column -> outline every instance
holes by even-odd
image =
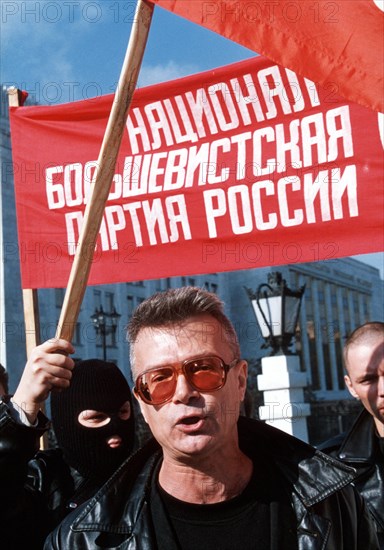
[[[258,390],[263,391],[264,401],[264,405],[259,408],[259,417],[267,423],[308,443],[307,418],[310,414],[310,405],[304,402],[304,395],[303,388],[307,386],[306,373],[300,371],[300,361],[298,355],[277,355],[262,358],[261,362],[262,366],[262,374],[257,376]]]

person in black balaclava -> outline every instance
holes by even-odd
[[[105,481],[129,455],[133,447],[134,431],[133,411],[130,388],[124,376],[115,364],[93,359],[78,362],[74,369],[70,387],[59,393],[51,393],[51,417],[58,444],[67,463],[84,477],[98,483]]]
[[[5,396],[0,401],[0,485],[2,498],[0,504],[0,521],[1,543],[8,550],[17,550],[24,548],[31,550],[41,550],[46,537],[67,514],[93,495],[132,453],[135,439],[134,414],[130,388],[123,374],[114,363],[93,359],[75,362],[68,356],[75,351],[70,343],[60,339],[47,341],[33,350],[24,370],[20,383],[13,397]],[[58,447],[37,451],[40,439],[49,426],[48,420],[39,409],[50,394],[51,398],[51,416]]]

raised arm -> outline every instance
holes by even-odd
[[[19,384],[12,400],[26,415],[29,422],[34,424],[41,406],[48,397],[51,391],[59,391],[69,387],[74,365],[74,361],[68,356],[75,351],[72,344],[62,339],[50,339],[34,349],[26,365]]]

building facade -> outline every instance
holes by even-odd
[[[250,305],[248,297],[242,290],[244,286],[255,290],[259,284],[266,282],[269,271],[280,271],[291,289],[297,289],[305,285],[305,290],[300,312],[300,318],[296,338],[296,352],[300,357],[301,370],[307,374],[306,401],[311,404],[311,415],[308,419],[309,438],[312,443],[317,443],[346,429],[351,423],[359,405],[350,395],[344,384],[342,349],[346,338],[354,328],[367,321],[384,321],[384,309],[383,282],[380,278],[378,270],[352,258],[341,258],[322,262],[292,264],[271,269],[267,268],[234,272],[229,274],[220,274],[220,277],[229,277],[230,283],[220,290],[227,304],[230,314],[239,334],[243,355],[255,369],[250,382],[253,388],[257,388],[256,376],[260,371],[260,357],[270,352],[259,349],[262,344],[259,330]],[[260,404],[261,396],[256,394],[256,404]]]
[[[130,382],[129,353],[125,327],[135,307],[154,292],[185,285],[196,285],[217,293],[225,303],[226,311],[238,332],[242,355],[249,361],[249,399],[247,413],[257,417],[257,407],[262,403],[262,396],[257,388],[257,375],[260,371],[260,359],[269,351],[261,348],[263,341],[245,287],[256,289],[259,284],[266,282],[269,271],[280,271],[290,288],[305,287],[296,342],[296,352],[300,355],[301,369],[307,376],[306,400],[311,406],[311,415],[308,419],[309,440],[315,444],[347,428],[356,412],[356,405],[345,388],[343,379],[342,348],[346,336],[357,326],[368,320],[384,321],[383,282],[380,278],[379,270],[351,258],[343,258],[325,262],[299,263],[270,268],[263,268],[143,281],[110,285],[89,286],[85,293],[73,338],[76,358],[105,357],[118,365]],[[1,327],[0,362],[8,369],[10,380],[10,392],[15,390],[26,361],[24,319],[20,278],[10,136],[8,114],[8,102],[6,90],[1,90],[1,117],[0,150],[1,166],[0,223],[1,258],[0,267],[0,317]],[[40,341],[54,337],[66,289],[43,289],[38,291],[40,330]],[[95,331],[94,314],[102,308],[105,313],[118,312],[116,331],[109,327],[104,338],[100,331]]]

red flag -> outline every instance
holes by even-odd
[[[383,213],[383,149],[376,112],[341,98],[261,56],[253,59],[173,81],[139,89],[134,94],[104,215],[90,277],[90,284],[98,284],[225,271],[320,260],[384,250]],[[67,284],[85,208],[95,173],[100,146],[113,99],[112,95],[62,105],[11,108],[11,131],[19,238],[19,248],[23,288],[61,287]],[[4,256],[16,253],[14,242],[4,244]]]
[[[383,73],[384,15],[376,0],[317,0],[313,2],[306,0],[266,0],[259,2],[244,0],[240,1],[226,0],[149,0],[156,4],[224,36],[267,57],[277,63],[307,77],[350,100],[371,108],[380,112],[384,112]]]

